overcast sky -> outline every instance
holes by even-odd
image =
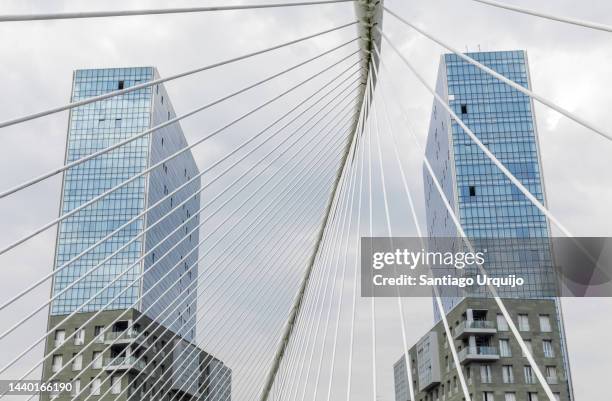
[[[349,22],[354,18],[352,4],[342,4],[323,7],[108,19],[0,24],[0,121],[66,103],[70,95],[72,70],[83,68],[154,65],[164,77]],[[323,142],[298,154],[286,153],[272,168],[288,161],[307,170],[289,175],[287,183],[311,177],[301,195],[282,203],[266,225],[269,229],[286,211],[289,217],[269,237],[285,258],[295,249],[299,263],[266,253],[257,254],[256,239],[238,242],[244,259],[216,261],[223,248],[232,244],[248,222],[231,218],[239,227],[205,258],[199,269],[204,274],[198,337],[205,347],[234,368],[235,393],[240,401],[258,392],[266,370],[258,364],[268,362],[300,278],[325,201],[325,191],[314,201],[306,195],[328,185],[337,165]],[[473,51],[524,49],[528,51],[534,90],[598,126],[611,127],[612,39],[611,35],[489,8],[469,0],[387,1],[388,6],[457,47]],[[612,143],[538,104],[536,109],[549,207],[576,236],[610,236],[612,227],[608,205],[612,203]],[[348,29],[294,47],[168,83],[166,87],[178,115],[355,37],[355,29]],[[607,400],[606,386],[612,353],[607,345],[612,303],[607,299],[564,299],[565,322],[577,400]],[[0,131],[0,189],[4,189],[62,164],[68,113],[51,116]],[[419,138],[424,144],[433,98],[387,48],[382,49],[392,72],[381,80],[388,93],[391,84],[403,95],[389,110],[420,218],[425,223],[421,159],[400,117],[400,106],[406,111]],[[191,143],[356,49],[352,45],[229,102],[185,120],[180,124]],[[3,246],[57,216],[61,180],[58,176],[0,202],[0,242]],[[202,170],[291,108],[343,69],[338,68],[193,150]],[[55,230],[49,230],[15,251],[0,257],[0,297],[2,301],[52,269]],[[376,300],[378,399],[393,400],[392,365],[402,352],[396,300]],[[383,27],[432,85],[443,49],[386,16]],[[371,333],[369,300],[358,302],[353,398],[371,400]],[[384,158],[395,235],[416,235],[388,140],[388,129],[382,124]],[[336,399],[345,395],[352,283],[352,251],[344,284],[332,397]],[[612,24],[612,5],[608,0],[557,1],[516,1],[512,2],[568,16]],[[317,399],[326,399],[337,303],[330,305],[328,300],[297,331],[299,339],[313,337],[309,322],[321,322],[317,346],[321,346],[328,309],[331,315]],[[0,341],[0,360],[7,361],[43,334],[47,319],[45,310],[14,335]],[[0,7],[0,14],[83,10],[83,1],[5,0]],[[406,299],[404,304],[410,345],[422,336],[433,321],[430,299]],[[48,284],[0,315],[4,327],[49,298]],[[213,197],[240,175],[253,169],[264,150],[251,156],[204,193],[203,202]],[[108,1],[86,5],[103,9],[164,7],[170,3],[159,0]],[[201,236],[205,236],[251,194],[245,189],[204,225]],[[43,356],[39,346],[30,355],[1,378],[16,378]],[[384,234],[382,203],[376,202],[374,234]],[[298,161],[301,154],[323,157],[329,165],[307,166],[309,158]],[[320,351],[318,347],[312,362],[309,392],[311,399]],[[173,1],[171,6],[218,5],[219,1]],[[321,272],[333,272],[341,257],[327,252],[330,261]],[[204,177],[204,182],[213,178],[235,157]],[[214,274],[223,268],[232,281],[224,282]],[[202,248],[212,245],[222,234],[214,234]],[[273,200],[265,197],[253,215]],[[250,189],[261,183],[271,175],[268,170]],[[209,214],[231,194],[212,204]],[[327,129],[322,132],[332,138],[338,134]],[[374,169],[374,188],[381,189]],[[312,293],[307,305],[318,305]],[[296,380],[289,376],[286,392]],[[342,279],[332,287],[340,291]],[[300,225],[302,215],[310,225]]]

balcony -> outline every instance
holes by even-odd
[[[454,331],[454,335],[455,339],[461,339],[467,337],[471,335],[493,335],[497,333],[497,329],[495,323],[490,321],[482,320],[474,320],[472,321],[463,321],[456,327]]]
[[[146,337],[139,332],[135,330],[124,330],[126,331],[115,332],[111,331],[106,333],[104,339],[106,344],[129,344],[133,343],[140,344],[146,343]]]
[[[500,356],[496,347],[486,346],[477,346],[473,347],[469,347],[465,348],[459,352],[459,357],[460,363],[465,364],[469,363],[473,361],[494,361],[499,360]]]
[[[145,371],[146,364],[143,360],[133,356],[128,357],[111,357],[105,359],[105,365],[104,370],[111,371],[128,370]]]

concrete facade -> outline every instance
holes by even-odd
[[[547,397],[512,334],[494,300],[483,298],[465,298],[446,315],[453,334],[453,342],[457,350],[462,370],[466,379],[471,398],[475,401],[546,401]],[[503,299],[514,321],[519,321],[519,328],[523,338],[531,344],[533,356],[559,401],[569,401],[566,372],[564,366],[555,305],[554,300],[529,300]],[[438,322],[418,343],[409,350],[416,401],[453,401],[465,400],[442,321]],[[405,401],[410,398],[408,387],[408,372],[400,367],[405,364],[403,355],[394,366],[396,401]],[[420,371],[424,364],[435,370],[424,377]],[[428,342],[431,351],[424,353],[422,347],[424,341]],[[437,363],[430,363],[430,359],[437,354]],[[426,382],[420,382],[425,377]]]
[[[231,370],[220,361],[180,336],[134,309],[123,311],[104,311],[89,324],[84,324],[94,313],[77,314],[57,329],[55,334],[47,339],[46,349],[57,349],[44,365],[43,381],[57,373],[53,380],[62,383],[72,383],[72,393],[42,394],[41,401],[55,399],[59,401],[74,399],[80,390],[82,399],[90,395],[92,400],[164,400],[178,397],[184,400],[231,401]],[[63,341],[59,340],[62,330],[65,337],[78,329],[85,334]],[[53,316],[51,324],[58,324],[61,320],[61,316]],[[94,390],[99,386],[99,391]]]

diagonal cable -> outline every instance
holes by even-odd
[[[153,9],[125,10],[79,12],[47,13],[43,14],[26,14],[0,15],[0,22],[14,22],[37,21],[54,20],[75,19],[96,18],[117,17],[155,15],[182,14],[212,12],[263,9],[285,8],[303,6],[316,6],[340,3],[353,2],[356,0],[321,0],[317,1],[307,1],[297,2],[242,5],[216,6],[175,8]]]
[[[404,24],[410,27],[429,39],[435,42],[441,46],[452,52],[462,59],[487,73],[527,96],[536,100],[575,122],[605,138],[612,141],[612,133],[591,123],[540,95],[505,77],[492,69],[463,53],[459,50],[437,38],[410,22],[400,16],[386,7],[383,9],[396,18]],[[375,29],[388,40],[385,34],[377,26]]]
[[[114,91],[100,95],[35,113],[6,121],[0,123],[0,128],[2,128],[28,121],[70,109],[128,93],[187,76],[243,60],[275,50],[293,45],[322,35],[340,30],[357,24],[358,20],[322,31],[261,50],[253,52],[240,56],[187,71],[147,82],[123,89]]]

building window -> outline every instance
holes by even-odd
[[[514,383],[514,378],[513,369],[512,365],[506,365],[502,366],[502,373],[503,383],[507,384],[511,384]]]
[[[552,343],[552,340],[543,340],[543,348],[544,356],[547,358],[553,358],[555,355]]]
[[[527,314],[519,314],[518,317],[518,322],[519,330],[522,331],[529,331],[530,329],[529,323],[528,316]]]
[[[533,357],[533,350],[532,341],[530,340],[524,340],[526,346],[529,351],[529,352]],[[523,357],[526,357],[527,355],[524,351],[522,354]]]
[[[547,366],[546,369],[546,381],[550,384],[557,384],[558,378],[557,374],[557,370],[555,366]]]
[[[536,379],[535,377],[532,369],[531,366],[524,366],[524,371],[525,383],[528,384],[534,384],[536,383]]]
[[[100,326],[98,325],[94,327],[94,341],[98,343],[102,343],[104,342],[104,338],[103,334],[104,326]]]
[[[467,114],[468,112],[468,108],[467,104],[461,104],[461,114]]]
[[[101,379],[99,378],[93,378],[93,376],[91,382],[90,391],[91,395],[100,395]]]
[[[63,361],[62,355],[53,355],[52,360],[52,372],[58,372],[62,369]]]
[[[492,392],[483,392],[483,401],[494,401],[494,393]]]
[[[95,369],[101,369],[102,367],[102,352],[100,351],[94,351],[92,355],[92,362],[93,360],[92,368]]]
[[[81,370],[82,366],[82,354],[73,353],[72,364],[72,370],[75,371]]]
[[[121,376],[120,376],[115,375],[111,376],[111,394],[119,394],[121,391]]]
[[[124,80],[120,80],[119,82],[118,80],[118,87],[117,85],[118,90],[120,90],[124,89],[125,85],[125,81]]]
[[[476,187],[474,186],[469,186],[469,196],[471,197],[475,197],[476,195]]]
[[[503,314],[497,314],[497,325],[498,331],[508,331],[509,329],[508,324]]]
[[[553,393],[554,396],[557,401],[560,401],[561,400],[560,393],[556,392],[558,393]]]
[[[481,365],[480,367],[481,379],[481,383],[492,383],[491,365]]]
[[[81,382],[80,379],[74,379],[72,382],[71,396],[75,397],[76,396],[80,393],[80,386]]]
[[[511,357],[512,355],[510,346],[509,341],[509,339],[500,339],[499,342],[500,352],[500,356],[503,357]]]
[[[505,400],[503,401],[516,401],[516,394],[512,392],[506,392],[505,395]]]
[[[62,345],[64,343],[65,339],[65,330],[56,330],[54,336],[55,347]]]
[[[534,392],[528,392],[528,401],[538,401],[538,393]]]
[[[84,344],[85,332],[83,329],[77,329],[79,328],[75,329],[74,344],[75,345],[82,345]]]
[[[539,318],[540,324],[540,328],[541,332],[551,332],[551,326],[550,319],[549,315],[540,315]]]

